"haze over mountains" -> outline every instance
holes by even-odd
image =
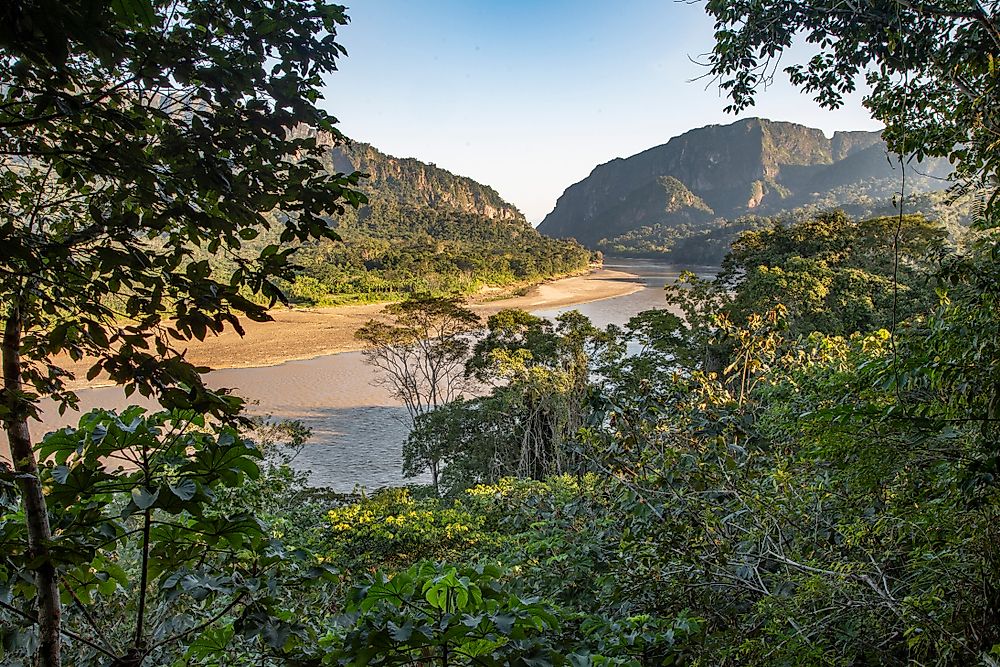
[[[747,215],[772,215],[807,205],[856,207],[862,204],[868,212],[888,203],[900,187],[900,167],[888,154],[879,132],[838,132],[828,138],[822,131],[797,124],[754,118],[723,126],[714,125],[692,130],[665,143],[628,158],[616,159],[596,167],[588,177],[568,188],[537,229],[550,236],[574,238],[585,245],[606,250],[656,247],[656,240],[695,233]],[[951,168],[946,160],[930,160],[910,168],[907,173],[908,192],[926,192],[946,189]]]

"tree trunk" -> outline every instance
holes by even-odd
[[[728,365],[728,350],[718,345],[710,344],[706,346],[703,362],[703,369],[704,373],[709,374],[714,373],[720,382],[724,381],[725,369]]]
[[[40,642],[37,662],[40,667],[58,667],[61,663],[61,608],[57,573],[49,557],[49,544],[52,537],[46,503],[39,478],[28,425],[29,405],[22,396],[20,348],[23,322],[19,306],[15,304],[9,311],[5,324],[2,343],[3,403],[9,412],[3,417],[3,425],[6,432],[21,494],[27,524],[29,555],[38,564],[35,573],[37,593],[36,605],[40,636]]]

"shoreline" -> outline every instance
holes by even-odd
[[[306,309],[282,309],[270,311],[274,320],[269,322],[243,321],[247,336],[242,337],[231,329],[201,341],[191,340],[186,349],[188,361],[213,370],[271,367],[294,361],[301,361],[363,349],[353,334],[370,319],[377,316],[389,302],[369,304]],[[545,281],[530,287],[527,294],[492,300],[487,292],[468,298],[468,306],[485,321],[488,316],[505,309],[515,308],[528,311],[545,310],[583,304],[632,294],[645,288],[634,274],[600,267],[585,274]],[[99,377],[92,381],[81,379],[66,382],[69,389],[78,390],[112,386],[109,382]],[[64,364],[77,378],[85,378],[90,362],[84,361]]]

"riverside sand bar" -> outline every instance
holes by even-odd
[[[192,363],[213,369],[250,368],[272,366],[290,361],[307,359],[361,349],[361,344],[353,337],[356,331],[385,307],[384,303],[309,309],[277,309],[271,312],[275,321],[267,322],[242,321],[247,334],[242,337],[231,329],[202,341],[187,342],[187,357]],[[533,287],[523,296],[487,301],[488,292],[470,300],[471,308],[484,318],[503,309],[514,308],[525,310],[553,309],[631,294],[644,288],[634,274],[611,269],[597,269],[585,275],[569,277],[545,282]],[[99,378],[91,383],[85,382],[86,373],[91,363],[85,360],[78,363],[66,363],[65,367],[73,372],[77,379],[69,384],[74,389],[109,384]]]

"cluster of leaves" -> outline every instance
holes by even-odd
[[[543,665],[586,664],[559,643],[559,620],[553,609],[536,599],[522,598],[509,593],[501,583],[499,568],[488,566],[473,569],[439,568],[429,564],[420,564],[391,576],[377,575],[365,586],[355,589],[347,609],[351,620],[341,630],[332,632],[320,641],[335,648],[324,656],[324,665],[408,665],[416,661],[444,665],[528,666]]]
[[[358,573],[370,572],[379,569],[402,569],[419,560],[442,561],[459,561],[475,553],[487,554],[499,540],[498,535],[484,529],[484,516],[471,512],[460,505],[449,505],[435,499],[418,500],[405,488],[383,490],[371,497],[330,509],[325,521],[326,535],[321,545],[324,558],[342,570]]]
[[[292,278],[292,242],[332,235],[324,217],[365,201],[355,187],[359,176],[323,172],[315,139],[289,139],[286,128],[304,122],[334,131],[331,118],[313,105],[320,72],[334,70],[341,51],[334,41],[336,29],[347,20],[340,6],[293,2],[272,10],[233,1],[218,11],[213,3],[135,1],[122,3],[72,3],[53,15],[31,3],[16,3],[0,61],[3,78],[0,158],[4,164],[0,213],[0,304],[19,313],[7,330],[19,324],[25,335],[23,379],[37,394],[59,394],[65,374],[51,360],[57,353],[97,358],[94,370],[148,394],[156,392],[183,408],[184,394],[167,390],[177,383],[199,388],[198,374],[180,358],[179,342],[240,326],[237,315],[266,320],[265,308],[246,297],[253,292],[269,304],[284,298],[275,280]],[[229,270],[219,271],[202,256],[226,255]],[[274,244],[245,245],[271,226]],[[186,403],[217,409],[208,397],[192,392]],[[285,212],[279,225],[265,214],[277,207]],[[51,38],[34,43],[39,31]]]
[[[503,571],[495,566],[455,569],[419,564],[390,578],[380,574],[352,595],[350,623],[321,640],[341,649],[327,654],[326,664],[357,665],[406,665],[416,660],[440,665],[533,666],[544,665],[577,667],[658,664],[676,664],[682,641],[699,632],[698,620],[684,616],[667,622],[647,616],[627,618],[615,621],[569,613],[537,599],[511,594],[502,580]]]
[[[506,478],[493,485],[474,487],[450,499],[430,498],[418,501],[398,490],[385,490],[373,497],[331,511],[326,526],[331,536],[329,562],[350,567],[358,562],[357,549],[366,549],[364,566],[379,570],[351,593],[346,614],[323,640],[333,651],[324,659],[342,664],[397,663],[418,653],[434,663],[502,660],[508,663],[604,665],[679,664],[702,628],[699,619],[685,612],[669,616],[638,612],[622,606],[623,597],[616,594],[616,547],[621,537],[608,488],[597,475],[580,478],[562,476],[540,481]],[[459,543],[448,532],[456,521],[464,522]],[[431,565],[426,558],[443,559],[459,565]]]
[[[607,384],[606,427],[589,431],[593,456],[621,493],[620,513],[634,542],[623,547],[632,559],[631,577],[663,581],[656,591],[640,588],[651,606],[690,607],[708,620],[704,650],[713,662],[727,664],[958,664],[990,658],[997,646],[991,579],[997,575],[992,519],[996,515],[994,424],[996,385],[987,379],[996,367],[995,269],[987,254],[935,268],[941,305],[923,299],[900,309],[895,336],[868,318],[854,321],[871,332],[838,337],[822,329],[841,325],[829,303],[804,316],[788,286],[761,293],[754,272],[796,269],[800,258],[831,242],[820,233],[795,235],[791,229],[745,235],[735,246],[727,268],[736,270],[728,319],[688,308],[688,324],[667,321],[660,340],[669,351],[695,344],[696,353],[670,355],[670,378],[653,381],[648,364],[626,366]],[[854,269],[867,244],[856,238],[848,251],[825,259],[832,270]],[[688,306],[713,296],[703,284],[686,295]],[[875,225],[858,227],[876,248],[884,233]],[[704,350],[725,350],[725,363],[712,363]],[[921,267],[911,265],[899,274],[920,278]]]
[[[597,333],[580,320],[564,330],[510,313],[496,320],[469,365],[471,371],[503,380],[490,396],[431,411],[419,420],[409,443],[433,443],[445,462],[444,480],[490,480],[490,467],[505,452],[521,455],[524,440],[516,426],[517,402],[496,403],[508,391],[527,392],[541,359],[543,374],[581,369],[576,401],[559,403],[573,429],[560,431],[564,466],[581,478],[546,478],[535,482],[506,479],[455,494],[456,501],[502,541],[459,554],[472,564],[479,557],[498,559],[515,573],[525,592],[544,595],[562,608],[615,624],[626,618],[702,619],[682,654],[710,664],[961,664],[992,660],[1000,645],[993,580],[1000,572],[995,547],[998,394],[997,271],[988,237],[962,257],[942,245],[943,231],[919,216],[858,221],[830,214],[807,221],[748,232],[737,241],[716,281],[693,281],[668,296],[684,318],[667,311],[644,312],[623,329]],[[555,333],[586,332],[577,348]],[[565,394],[553,383],[540,392],[548,400]],[[531,478],[531,470],[508,469],[507,473]],[[497,428],[491,408],[508,420]],[[545,356],[559,349],[577,354]]]
[[[714,280],[702,279],[689,272],[682,273],[678,286],[668,288],[668,304],[683,314],[684,320],[668,315],[641,314],[630,326],[653,348],[666,346],[666,352],[682,360],[700,359],[700,370],[721,374],[729,363],[733,346],[739,344],[740,331],[753,331],[778,309],[784,334],[791,338],[817,332],[833,335],[865,334],[880,328],[890,329],[912,317],[928,312],[940,297],[931,274],[953,251],[941,227],[918,215],[855,221],[837,210],[789,224],[778,222],[744,233],[735,240]],[[656,327],[670,329],[657,333]]]
[[[247,440],[228,427],[211,427],[193,412],[146,414],[134,407],[120,414],[96,411],[83,417],[80,426],[51,434],[41,446],[49,459],[43,474],[58,521],[52,550],[65,598],[65,652],[75,664],[216,664],[223,653],[227,664],[403,664],[417,657],[439,664],[612,665],[675,664],[701,632],[701,622],[691,614],[664,615],[619,608],[614,561],[621,536],[608,488],[599,477],[554,477],[544,481],[506,479],[493,486],[479,486],[453,499],[416,498],[405,489],[387,489],[369,498],[334,499],[306,490],[285,464],[307,434],[293,424],[255,423]],[[7,660],[22,661],[36,649],[31,603],[34,592],[16,490],[8,475],[3,481],[1,602],[8,625],[1,639]]]
[[[317,127],[340,141],[331,116],[316,106],[325,74],[334,71],[344,51],[335,39],[338,28],[347,22],[344,6],[306,0],[271,3],[254,0],[71,0],[57,3],[5,2],[0,37],[0,230],[0,323],[3,329],[0,416],[10,447],[26,527],[27,563],[35,584],[34,608],[17,608],[38,623],[38,664],[59,667],[63,642],[60,559],[52,526],[62,520],[48,503],[67,499],[45,492],[27,423],[43,397],[53,398],[61,409],[75,406],[75,395],[67,389],[67,361],[89,360],[88,380],[102,374],[131,393],[157,398],[167,408],[234,418],[242,402],[203,385],[201,371],[185,359],[184,343],[232,328],[242,334],[240,319],[268,320],[266,307],[284,299],[280,283],[295,277],[291,256],[300,242],[334,236],[327,219],[367,200],[356,188],[361,174],[326,173],[315,137],[292,135],[299,123]],[[145,604],[137,605],[134,637],[99,642],[99,650],[126,661],[140,660],[156,647],[143,622]],[[133,486],[144,512],[178,493]],[[89,461],[79,470],[94,470],[92,494],[101,495],[108,480]],[[230,450],[218,443],[205,446],[206,456]],[[262,231],[271,229],[272,242],[252,245]],[[117,490],[141,480],[124,475]],[[225,257],[224,267],[206,256]],[[143,573],[150,561],[143,547]],[[143,529],[145,546],[153,532]]]
[[[914,314],[927,312],[938,300],[930,284],[929,271],[946,252],[944,230],[919,215],[854,221],[839,211],[788,225],[776,225],[742,234],[734,243],[717,278],[721,288],[737,294],[726,313],[735,322],[743,322],[753,313],[761,313],[781,302],[787,309],[791,333],[795,335],[816,331],[838,335],[892,328],[894,321],[904,321]]]
[[[310,596],[315,583],[331,576],[331,571],[276,538],[271,528],[241,503],[224,501],[261,477],[262,452],[230,427],[208,425],[200,413],[176,411],[146,414],[138,407],[119,413],[95,411],[83,416],[78,426],[47,435],[37,450],[45,462],[41,475],[54,524],[50,555],[67,609],[63,630],[73,664],[168,664],[185,656],[195,663],[224,638],[236,654],[281,652],[297,640],[309,640],[303,625],[282,614],[290,595]],[[1,640],[13,659],[27,659],[37,646],[37,628],[32,606],[36,593],[32,557],[26,548],[24,517],[14,496],[0,519],[0,604],[8,621]],[[4,484],[10,484],[14,475],[4,473]]]

